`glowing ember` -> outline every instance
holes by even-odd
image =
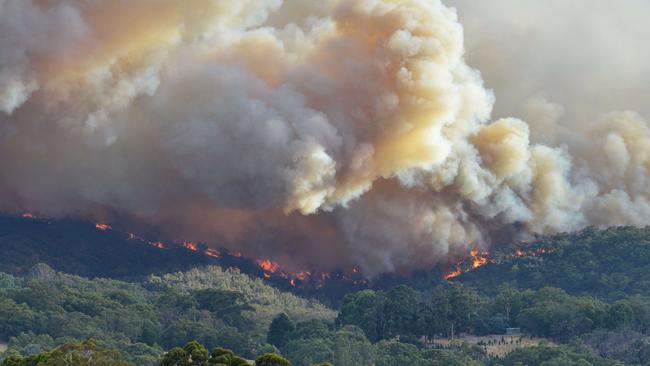
[[[324,272],[320,273],[320,278],[316,285],[317,290],[318,289],[322,288],[331,277],[331,273],[327,272]]]
[[[513,254],[517,257],[527,257],[525,256],[535,257],[539,255],[543,255],[548,253],[552,253],[554,250],[542,247],[536,249],[532,248],[528,250],[521,248],[516,249]]]
[[[222,254],[218,251],[214,249],[209,248],[204,251],[205,256],[206,255],[215,258],[219,258],[221,255]]]
[[[265,271],[273,273],[277,272],[280,268],[280,267],[279,263],[275,262],[272,261],[268,259],[263,259],[265,260],[257,260],[257,264]]]
[[[263,276],[266,280],[267,278],[267,280],[271,278],[271,277],[268,273],[264,273]]]
[[[30,219],[34,219],[35,217],[32,213],[28,212],[26,213],[24,213],[20,216],[23,218]]]
[[[189,250],[196,252],[198,251],[198,246],[195,244],[191,242],[185,242],[181,245],[183,245],[183,247]]]
[[[443,277],[446,280],[457,277],[458,276],[463,273],[462,272],[460,269],[446,273]]]
[[[161,242],[150,242],[150,245],[159,249],[164,249],[167,247]]]
[[[95,225],[96,229],[104,231],[110,230],[113,228],[107,224],[98,223]]]

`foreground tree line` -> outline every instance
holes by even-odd
[[[429,293],[424,294],[406,286],[399,286],[387,292],[381,291],[365,290],[346,296],[336,321],[340,325],[355,325],[361,328],[371,341],[407,336],[433,338],[445,337],[450,338],[461,333],[478,335],[495,334],[505,334],[506,328],[517,327],[529,334],[562,342],[599,330],[627,330],[645,334],[650,333],[650,298],[638,296],[607,302],[588,296],[573,296],[560,289],[547,287],[539,290],[519,290],[502,284],[492,296],[481,295],[476,289],[457,283],[448,283],[438,287]]]
[[[458,344],[445,350],[434,349],[423,351],[414,346],[397,342],[381,343],[381,354],[377,354],[373,359],[351,359],[335,364],[341,366],[365,365],[382,366],[476,366],[485,365],[502,366],[539,365],[550,366],[554,365],[569,366],[619,366],[624,364],[611,360],[606,360],[573,348],[544,345],[516,350],[498,361],[491,360],[481,361],[485,356],[480,354],[480,350],[466,344]],[[5,359],[0,366],[137,366],[134,364],[123,360],[119,352],[101,347],[93,340],[66,344],[53,350],[27,356],[13,355]],[[275,353],[267,353],[258,357],[255,361],[246,360],[230,350],[217,347],[210,352],[198,342],[192,341],[181,347],[174,347],[163,356],[157,366],[290,366],[294,365],[287,359]],[[335,366],[329,362],[321,362],[309,366]],[[348,352],[354,352],[353,345]],[[370,346],[365,352],[374,348]]]
[[[316,302],[307,300],[282,292],[235,271],[211,267],[157,277],[153,276],[139,282],[128,282],[105,279],[88,279],[56,272],[43,264],[33,268],[27,276],[21,277],[0,273],[0,342],[8,343],[9,349],[0,359],[12,354],[32,355],[53,349],[63,344],[82,341],[92,338],[103,347],[120,351],[125,360],[139,366],[155,366],[165,351],[195,339],[210,348],[218,346],[227,348],[251,360],[260,354],[265,346],[266,331],[274,316],[283,311],[298,320],[320,319],[333,320],[336,313]]]
[[[647,337],[650,333],[650,298],[637,295],[609,302],[604,301],[588,296],[573,296],[560,289],[547,287],[539,290],[519,290],[503,284],[489,296],[481,295],[476,289],[457,283],[446,283],[427,293],[422,293],[406,286],[399,286],[387,292],[367,290],[347,295],[336,321],[337,326],[352,325],[359,327],[372,342],[395,339],[426,345],[437,338],[452,338],[464,335],[504,334],[508,328],[517,328],[524,334],[546,338],[557,343],[579,346],[593,354],[607,357],[631,364],[650,364],[650,344]]]
[[[4,366],[57,365],[36,360],[46,354],[54,363],[62,351],[74,352],[81,339],[95,338],[103,358],[114,357],[113,361],[138,365],[193,365],[201,358],[210,364],[235,364],[273,353],[297,366],[307,366],[328,362],[338,366],[447,365],[537,365],[554,360],[577,365],[645,365],[650,361],[650,346],[646,338],[650,330],[650,300],[637,295],[608,302],[588,296],[574,296],[556,288],[522,290],[503,285],[488,295],[459,283],[445,283],[425,293],[406,286],[398,286],[388,291],[365,290],[347,295],[336,319],[324,308],[289,297],[283,300],[283,306],[273,307],[274,297],[263,298],[266,303],[235,285],[237,276],[224,281],[225,272],[198,271],[152,280],[144,284],[131,284],[109,280],[90,280],[56,273],[45,267],[38,267],[30,277],[0,276],[0,339],[10,339]],[[464,343],[460,340],[444,346],[431,341],[442,338],[458,338],[464,335],[503,334],[508,327],[520,327],[524,333],[546,338],[562,345],[543,344],[536,347],[519,349],[501,358],[488,355],[485,345]],[[216,289],[214,283],[231,282],[229,289]],[[214,361],[221,356],[232,359],[227,363]],[[267,317],[271,310],[280,315]],[[73,345],[58,349],[61,344]]]

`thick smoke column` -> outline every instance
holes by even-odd
[[[434,263],[477,246],[487,246],[496,235],[513,232],[542,233],[575,229],[592,224],[647,224],[650,220],[650,127],[640,116],[630,112],[613,114],[581,130],[570,151],[548,133],[557,127],[551,115],[543,129],[547,138],[531,144],[530,126],[518,119],[489,120],[495,97],[484,87],[480,74],[464,62],[463,30],[454,10],[434,0],[334,0],[330,1],[226,0],[5,0],[0,2],[0,159],[0,209],[11,211],[31,210],[50,215],[134,220],[160,228],[166,235],[203,240],[306,265],[324,267],[357,264],[369,275]]]

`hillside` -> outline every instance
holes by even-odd
[[[225,271],[215,266],[184,273],[170,274],[162,277],[152,276],[140,282],[126,282],[109,279],[89,279],[57,272],[45,265],[36,265],[24,278],[0,273],[0,340],[8,341],[10,350],[31,353],[45,350],[69,341],[93,338],[103,345],[118,349],[128,356],[128,360],[142,366],[153,365],[165,349],[195,339],[211,346],[226,346],[248,356],[264,345],[266,332],[273,317],[283,312],[296,319],[334,319],[335,313],[316,302],[298,298],[293,295],[281,292],[234,270]]]
[[[349,278],[338,272],[298,278],[267,271],[254,260],[221,250],[218,259],[179,245],[167,245],[164,250],[148,245],[149,241],[117,230],[98,230],[93,223],[70,220],[49,220],[0,215],[0,271],[21,276],[38,263],[45,263],[56,270],[89,278],[98,277],[131,280],[139,280],[151,274],[163,274],[189,270],[198,266],[219,265],[225,268],[234,267],[283,291],[289,291],[300,296],[315,298],[331,306],[338,307],[345,294],[367,288],[388,289],[403,284],[425,291],[443,282],[443,274],[450,268],[436,267],[407,274],[386,274],[367,282],[361,277]],[[629,295],[650,293],[650,228],[617,227],[603,230],[589,228],[579,232],[536,237],[529,241],[499,244],[488,255],[488,263],[473,270],[471,257],[466,258],[459,265],[465,269],[462,274],[449,280],[458,281],[488,293],[505,283],[521,289],[539,289],[545,286],[553,286],[577,295],[592,295],[600,298],[615,299]]]
[[[590,228],[574,233],[564,233],[547,236],[540,236],[528,242],[513,243],[499,247],[490,254],[491,262],[477,269],[458,276],[454,281],[458,281],[487,293],[493,292],[500,285],[506,283],[521,289],[539,289],[546,286],[558,287],[574,295],[589,295],[605,299],[614,300],[633,295],[650,296],[650,228],[616,227],[603,230]]]
[[[59,220],[29,216],[21,217],[0,214],[0,250],[4,253],[0,258],[0,272],[23,275],[33,266],[41,262],[58,271],[90,278],[100,277],[127,280],[139,280],[151,274],[161,275],[209,265],[218,265],[224,268],[234,267],[251,277],[263,279],[266,283],[284,291],[307,297],[314,298],[331,306],[338,306],[346,293],[366,288],[369,283],[358,273],[347,276],[340,271],[326,273],[311,271],[292,273],[283,271],[279,263],[246,257],[222,248],[214,249],[195,242],[191,244],[159,242],[154,232],[146,236],[116,229],[109,226],[85,221],[63,219]]]
[[[385,365],[495,365],[541,364],[543,360],[569,364],[640,365],[650,361],[650,303],[648,287],[650,249],[649,230],[625,227],[535,237],[532,241],[504,244],[488,254],[472,255],[451,267],[461,274],[443,281],[444,267],[402,275],[387,275],[375,279],[362,290],[350,289],[342,279],[333,278],[325,285],[333,288],[342,283],[336,296],[344,297],[338,314],[313,300],[307,300],[274,288],[251,259],[230,256],[241,268],[225,268],[209,264],[220,262],[183,247],[161,250],[139,243],[116,231],[99,230],[90,224],[58,221],[14,219],[15,227],[8,218],[0,243],[13,251],[12,258],[2,258],[0,262],[16,271],[0,275],[0,341],[8,344],[10,352],[32,354],[89,338],[97,339],[99,346],[121,350],[126,360],[138,365],[155,365],[163,351],[195,339],[210,349],[216,346],[227,347],[249,360],[266,351],[280,352],[298,366],[309,366],[315,362],[332,361],[336,364]],[[59,272],[44,264],[27,267],[37,257],[80,272],[97,263],[99,269],[117,278],[88,278]],[[291,288],[297,292],[320,295],[327,292],[307,283]],[[501,340],[508,327],[521,328],[522,335]],[[119,260],[131,265],[143,264],[143,268],[130,268]],[[10,241],[22,237],[22,247]],[[242,271],[249,271],[263,278],[250,277]],[[183,271],[172,270],[183,266],[194,267]],[[126,258],[127,252],[142,258]],[[61,247],[59,253],[46,250]],[[106,263],[116,263],[112,271]]]
[[[171,247],[166,250],[158,250],[154,247],[129,238],[127,233],[97,230],[94,223],[75,220],[52,220],[43,218],[23,217],[0,215],[0,248],[4,254],[0,258],[0,272],[10,273],[18,275],[27,273],[31,267],[39,263],[45,263],[56,270],[87,277],[133,278],[154,273],[165,273],[188,269],[194,266],[215,263],[211,258],[177,247]]]

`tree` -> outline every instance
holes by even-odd
[[[279,348],[282,348],[288,339],[290,333],[294,331],[295,328],[293,323],[285,313],[282,313],[275,317],[270,325],[269,330],[267,336],[267,342]]]
[[[30,308],[25,304],[17,304],[13,299],[0,299],[0,339],[7,339],[26,330],[33,328],[34,320],[34,315]]]
[[[214,366],[249,366],[248,362],[244,359],[235,355],[232,351],[224,348],[216,347],[211,353],[209,361],[209,365]]]
[[[383,310],[386,299],[384,293],[371,290],[363,290],[358,292],[346,295],[344,301],[336,321],[337,326],[353,325],[357,326],[363,330],[366,335],[370,340],[375,342],[384,338],[385,334],[385,323],[383,318],[384,314]]]
[[[386,299],[383,311],[385,324],[385,331],[384,338],[389,338],[401,335],[419,335],[419,315],[420,305],[422,301],[421,295],[415,290],[407,286],[401,286],[396,287],[389,292]]]
[[[335,333],[334,356],[333,363],[337,366],[369,366],[373,364],[374,358],[374,348],[365,336],[362,330],[355,326],[346,326]]]
[[[377,353],[376,366],[391,366],[398,365],[423,366],[427,364],[426,360],[422,357],[418,348],[413,345],[392,341],[383,341],[376,344]]]
[[[333,341],[329,338],[317,338],[297,339],[289,341],[284,348],[284,354],[297,366],[308,366],[311,364],[318,362],[332,361],[334,358],[334,353],[333,349],[334,345]]]
[[[517,318],[522,306],[522,295],[518,290],[506,285],[502,285],[499,289],[499,291],[493,301],[494,303],[495,311],[500,312],[504,314],[509,326],[512,326]]]
[[[120,359],[120,354],[116,351],[99,347],[93,339],[78,343],[68,343],[52,351],[26,357],[17,356],[12,356],[6,359],[1,365],[6,366],[67,366],[71,365],[78,366],[132,366],[134,365]]]
[[[255,309],[247,303],[245,297],[242,293],[212,289],[205,289],[194,292],[194,296],[200,308],[213,312],[228,325],[239,327],[247,325],[247,321],[243,315],[244,311],[254,311]]]
[[[276,354],[268,353],[256,359],[255,366],[291,366],[291,362],[284,358]]]
[[[199,343],[195,341],[191,341],[185,345],[184,349],[189,356],[191,365],[202,366],[208,366],[209,352],[205,347]]]
[[[170,350],[164,355],[162,360],[159,365],[162,366],[187,366],[191,364],[189,358],[189,354],[183,348],[175,347]]]

